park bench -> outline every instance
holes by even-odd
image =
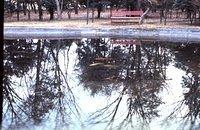
[[[111,19],[111,23],[138,23],[140,18],[143,13],[143,11],[128,11],[124,9],[120,9],[122,10],[116,10],[112,11]]]

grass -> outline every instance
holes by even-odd
[[[89,20],[89,24],[87,24],[86,17],[86,12],[82,11],[80,11],[78,15],[72,13],[71,16],[72,19],[69,19],[65,11],[62,16],[63,16],[62,20],[55,20],[49,21],[49,14],[44,12],[43,19],[44,17],[43,21],[38,21],[38,15],[33,12],[31,12],[31,20],[28,20],[27,16],[22,13],[20,15],[20,21],[17,21],[16,14],[13,14],[12,17],[5,17],[4,20],[4,25],[5,27],[9,26],[14,27],[12,26],[31,27],[35,27],[48,28],[52,27],[57,28],[80,28],[84,27],[95,28],[122,28],[126,27],[131,28],[200,28],[200,26],[198,25],[191,25],[188,19],[179,18],[167,19],[167,25],[161,24],[160,25],[159,18],[149,18],[145,20],[144,24],[140,25],[136,23],[132,24],[111,24],[109,17],[109,11],[106,11],[101,14],[102,18],[100,19],[95,19],[93,23],[91,19]],[[90,16],[91,18],[91,14],[90,12]]]

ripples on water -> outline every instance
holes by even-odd
[[[78,130],[99,130],[110,129],[114,130],[135,129],[140,130],[185,129],[200,129],[200,57],[200,44],[188,44],[148,41],[124,40],[104,38],[105,39],[83,39],[79,40],[75,39],[47,40],[48,39],[4,40],[4,76],[3,81],[4,97],[3,120],[3,129],[18,129],[23,130],[27,129],[34,130],[59,130],[63,129]]]

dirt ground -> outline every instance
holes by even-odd
[[[161,24],[160,25],[159,14],[157,13],[151,13],[149,17],[150,18],[145,19],[144,24],[140,25],[137,23],[124,24],[118,23],[120,24],[115,24],[111,23],[110,18],[110,11],[108,10],[103,12],[102,11],[101,18],[97,20],[97,13],[95,10],[95,18],[93,22],[92,21],[92,15],[90,10],[89,19],[90,17],[88,25],[87,22],[87,15],[86,11],[81,11],[77,14],[76,15],[73,11],[71,14],[71,19],[68,18],[68,16],[67,12],[63,12],[61,21],[56,20],[57,15],[56,16],[56,12],[54,16],[55,20],[49,20],[49,15],[47,12],[43,12],[43,20],[41,21],[38,20],[38,13],[31,12],[31,18],[32,19],[28,20],[28,14],[24,15],[22,11],[20,14],[20,21],[17,21],[17,15],[15,14],[11,15],[13,16],[4,15],[4,26],[7,27],[7,26],[16,27],[22,26],[23,27],[37,27],[44,28],[48,27],[59,28],[80,28],[84,27],[97,28],[107,28],[105,27],[114,28],[121,28],[125,27],[132,28],[200,28],[200,24],[196,25],[191,25],[189,20],[184,18],[186,16],[182,16],[181,18],[174,15],[172,15],[172,18],[168,18],[167,21],[167,25]]]

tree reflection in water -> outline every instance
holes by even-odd
[[[190,125],[190,128],[188,129],[200,129],[200,82],[200,57],[199,59],[200,53],[200,46],[197,44],[187,44],[189,45],[185,45],[174,47],[173,50],[175,57],[175,66],[185,71],[186,73],[186,75],[182,77],[182,86],[185,90],[184,95],[184,99],[178,103],[176,107],[173,112],[169,115],[168,119],[179,117],[181,117],[181,121],[185,124],[187,125],[189,121]],[[184,109],[184,105],[185,105],[189,108],[188,109],[185,114],[184,114],[180,116],[180,111]]]
[[[137,121],[139,120],[148,127],[148,124],[154,119],[160,115],[158,108],[163,102],[159,95],[166,86],[166,70],[169,63],[174,63],[176,67],[184,70],[187,74],[183,76],[182,85],[184,91],[184,100],[180,101],[167,119],[179,117],[180,111],[189,108],[186,114],[180,119],[187,125],[188,120],[191,124],[191,129],[199,128],[200,116],[199,107],[200,109],[200,79],[200,49],[199,45],[194,44],[171,46],[167,44],[161,44],[151,41],[130,41],[134,44],[120,44],[110,43],[110,39],[85,39],[76,41],[77,45],[77,52],[79,61],[78,66],[81,71],[79,78],[85,90],[89,90],[92,96],[99,94],[112,98],[105,107],[100,108],[95,112],[89,116],[89,123],[106,123],[108,128],[113,128],[118,123],[118,129],[124,129],[136,125]],[[5,40],[4,45],[4,75],[3,82],[4,104],[4,118],[8,120],[5,124],[10,124],[10,128],[15,128],[20,125],[27,126],[31,124],[38,125],[50,118],[55,117],[56,124],[52,126],[56,129],[65,128],[73,123],[73,118],[76,117],[75,121],[80,121],[80,110],[77,103],[76,96],[72,88],[69,84],[69,76],[68,72],[69,60],[69,53],[72,43],[76,40]]]
[[[7,109],[5,113],[11,120],[10,125],[11,129],[13,124],[16,129],[16,123],[20,128],[20,125],[26,125],[25,122],[29,121],[33,121],[34,124],[40,124],[43,120],[48,118],[47,114],[53,109],[57,109],[56,120],[56,127],[63,125],[69,124],[71,116],[69,113],[73,113],[75,116],[79,116],[79,109],[75,99],[75,97],[68,83],[67,67],[62,71],[59,65],[60,63],[59,56],[62,55],[64,56],[65,64],[68,64],[69,58],[68,53],[73,40],[38,40],[37,43],[32,40],[6,40],[4,47],[4,68],[5,70],[3,82],[5,105],[7,102]],[[27,97],[22,98],[20,93],[16,92],[16,87],[27,87],[28,93]],[[10,78],[14,76],[20,79],[21,84],[14,84],[14,81]],[[11,114],[11,116],[8,115]]]
[[[13,81],[11,79],[12,76],[21,77],[25,74],[35,65],[34,63],[36,59],[36,50],[32,48],[34,46],[32,42],[28,42],[25,40],[5,40],[4,43],[4,71],[3,84],[3,88],[4,100],[7,100],[3,102],[6,103],[7,103],[7,108],[6,112],[12,112],[10,114],[11,122],[15,121],[13,120],[21,121],[17,119],[21,118],[20,117],[19,112],[17,109],[23,110],[23,108],[15,102],[23,102],[23,100],[16,92],[13,86],[17,86],[20,84],[17,84]],[[9,115],[6,113],[5,113],[5,115]]]
[[[104,122],[104,121],[108,122],[108,127],[112,128],[112,125],[117,116],[116,116],[121,103],[123,98],[126,98],[127,106],[127,112],[125,118],[120,122],[119,128],[124,127],[128,125],[133,125],[133,122],[132,122],[134,115],[138,115],[146,123],[150,123],[152,118],[159,116],[157,108],[162,103],[161,99],[158,94],[162,89],[165,85],[166,75],[166,67],[169,63],[170,59],[170,53],[165,45],[161,45],[156,43],[148,44],[134,45],[134,40],[132,45],[124,45],[106,44],[106,42],[110,42],[103,39],[92,39],[87,41],[87,45],[83,42],[79,43],[78,53],[80,62],[80,66],[83,72],[80,76],[83,82],[84,87],[90,90],[92,95],[102,92],[107,95],[111,95],[112,91],[117,89],[120,91],[118,97],[104,108],[94,113],[90,118],[92,123]],[[121,85],[124,88],[120,88]]]

